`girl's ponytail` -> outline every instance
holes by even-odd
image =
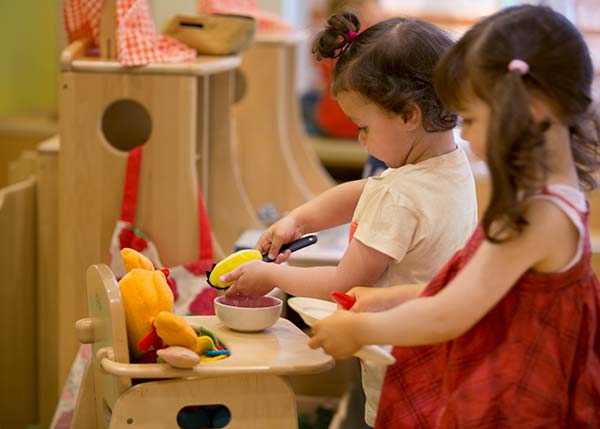
[[[487,140],[486,156],[491,175],[494,179],[492,183],[491,199],[494,203],[489,206],[483,217],[482,224],[487,239],[493,242],[501,242],[511,238],[515,233],[519,234],[526,222],[523,216],[522,203],[527,196],[535,192],[544,181],[546,173],[544,150],[545,150],[543,133],[550,125],[548,121],[536,124],[529,110],[529,103],[527,90],[523,80],[527,78],[521,70],[507,71],[504,76],[498,80],[493,89],[490,118]]]
[[[591,105],[589,109],[584,114],[580,115],[573,120],[569,128],[572,144],[572,153],[580,182],[586,191],[596,188],[597,184],[597,178],[594,174],[598,167],[599,162],[598,155],[600,144],[600,117],[595,106]]]
[[[491,110],[488,128],[486,155],[491,175],[492,195],[481,223],[487,238],[492,241],[502,241],[520,234],[525,222],[523,201],[533,192],[539,191],[544,184],[547,173],[544,133],[550,125],[549,120],[536,123],[529,111],[530,101],[527,94],[532,94],[546,105],[560,124],[570,129],[570,148],[580,183],[585,190],[595,187],[598,176],[593,175],[599,164],[600,147],[598,118],[592,106],[591,90],[594,77],[594,67],[586,44],[580,32],[567,18],[546,6],[521,5],[506,9],[477,23],[452,47],[445,53],[438,66],[435,77],[439,96],[449,107],[461,110],[473,96],[487,104]]]
[[[353,12],[343,12],[341,13],[332,15],[328,20],[325,28],[316,35],[313,41],[312,52],[316,60],[321,60],[325,58],[329,58],[334,59],[340,56],[345,50],[356,36],[360,28],[360,20]]]

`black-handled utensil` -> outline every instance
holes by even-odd
[[[280,247],[279,253],[283,253],[289,249],[292,252],[296,251],[316,243],[318,239],[316,235],[308,235],[298,239],[285,244]],[[272,262],[276,259],[270,259],[268,253],[263,254],[263,262]]]

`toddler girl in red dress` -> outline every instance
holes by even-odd
[[[546,7],[528,5],[505,9],[475,25],[443,56],[435,71],[435,88],[443,103],[457,110],[463,119],[462,137],[470,141],[475,152],[488,161],[493,193],[480,225],[463,249],[456,253],[428,285],[416,285],[382,289],[354,288],[349,293],[358,299],[351,311],[340,311],[316,324],[311,347],[322,347],[336,358],[348,357],[364,344],[394,344],[397,363],[387,369],[375,427],[379,429],[404,428],[531,428],[600,427],[600,285],[591,268],[591,250],[588,226],[588,208],[582,189],[594,187],[598,142],[598,121],[591,111],[591,87],[594,71],[586,45],[577,29],[563,16]]]

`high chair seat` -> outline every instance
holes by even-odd
[[[130,364],[124,312],[119,287],[113,274],[106,265],[93,265],[87,271],[88,317],[77,322],[77,330],[81,342],[92,344],[92,360],[84,373],[73,420],[73,428],[154,428],[177,427],[177,414],[186,406],[223,405],[229,409],[231,420],[227,425],[228,429],[254,428],[267,429],[297,428],[296,406],[293,392],[288,383],[279,375],[317,373],[330,369],[334,364],[333,359],[320,350],[313,350],[308,347],[308,337],[289,321],[281,319],[272,327],[260,333],[242,333],[229,330],[214,316],[193,316],[185,318],[194,327],[202,325],[210,329],[231,352],[231,357],[218,361],[202,362],[192,369],[177,369],[165,364]]]

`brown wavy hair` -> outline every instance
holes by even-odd
[[[330,16],[325,28],[314,37],[312,49],[313,55],[317,60],[330,59],[337,59],[332,78],[332,93],[335,95],[343,91],[356,91],[386,111],[402,116],[406,121],[413,115],[412,103],[416,103],[422,111],[424,129],[429,132],[438,132],[450,130],[456,126],[457,118],[456,114],[444,106],[437,97],[433,85],[433,72],[435,66],[443,54],[453,43],[448,34],[434,25],[417,19],[399,18],[388,19],[369,27],[359,34],[349,43],[350,32],[359,32],[361,24],[358,17],[352,11],[344,11]]]
[[[547,7],[526,5],[506,9],[481,21],[473,27],[443,56],[434,73],[434,83],[436,91],[443,103],[459,111],[468,101],[467,96],[472,94],[484,101],[492,109],[487,133],[486,160],[490,171],[492,188],[489,206],[483,216],[482,223],[487,239],[493,242],[501,242],[518,235],[526,224],[524,217],[524,200],[543,188],[547,174],[545,131],[552,125],[548,119],[536,123],[529,109],[529,95],[534,94],[547,102],[556,116],[568,126],[572,153],[581,186],[587,190],[597,187],[593,173],[598,167],[599,126],[598,117],[591,106],[591,88],[594,72],[588,49],[580,33],[565,17]],[[508,64],[514,59],[524,60],[529,66],[529,71],[523,75],[516,71],[508,71]]]

